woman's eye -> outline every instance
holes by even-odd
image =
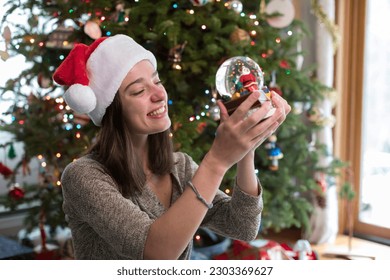
[[[143,88],[142,90],[138,91],[132,93],[131,95],[136,96],[141,94],[145,91],[144,90]]]
[[[156,84],[160,84],[164,83],[160,80],[159,80],[154,83]]]

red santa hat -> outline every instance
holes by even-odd
[[[88,114],[95,125],[100,126],[107,107],[111,104],[122,82],[130,70],[139,62],[143,60],[149,60],[156,70],[157,68],[156,57],[150,52],[137,43],[131,38],[125,35],[117,35],[110,37],[102,37],[93,42],[90,46],[82,44],[76,44],[69,54],[54,73],[53,77],[54,81],[61,85],[69,86],[64,95],[64,98],[69,107],[79,114]]]

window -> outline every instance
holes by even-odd
[[[337,4],[338,12],[338,22],[343,39],[337,58],[336,88],[340,94],[340,98],[336,113],[338,120],[335,133],[336,153],[341,159],[349,162],[354,175],[351,182],[354,186],[357,196],[354,202],[354,223],[353,230],[355,235],[379,241],[390,242],[390,220],[387,215],[390,211],[390,204],[388,200],[390,196],[390,131],[388,123],[390,116],[390,51],[388,47],[390,42],[390,34],[382,28],[390,25],[390,2],[386,0],[339,0]],[[341,232],[345,227],[345,222],[348,218],[345,213],[341,213],[340,226]]]

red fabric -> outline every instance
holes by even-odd
[[[90,46],[83,44],[75,44],[74,48],[71,51],[54,73],[53,78],[58,84],[70,86],[74,84],[80,84],[85,86],[89,86],[89,79],[87,74],[86,65],[88,60],[90,56],[93,52],[107,37],[101,37],[93,42]]]
[[[268,249],[278,246],[278,243],[274,241],[270,241],[264,246],[260,248],[255,247],[244,241],[234,240],[232,246],[228,251],[214,257],[215,260],[226,260],[230,259],[241,260],[270,260],[270,256],[267,252]]]
[[[272,240],[268,240],[267,245],[260,247],[255,247],[244,241],[234,240],[231,247],[225,252],[221,254],[214,256],[213,259],[218,260],[272,260],[268,250],[276,249],[280,248],[286,255],[292,256],[293,259],[298,259],[298,253],[294,252],[291,247],[286,244],[281,244]],[[308,254],[308,260],[316,260],[317,258],[315,252],[310,253],[312,254]]]
[[[288,251],[293,252],[292,255],[293,255],[292,257],[296,260],[300,259],[298,257],[298,253],[293,251],[293,249],[288,245],[284,243],[279,244],[281,245],[284,250]],[[317,256],[313,250],[310,254],[307,254],[308,261],[309,260],[316,260],[318,259]]]
[[[13,171],[9,168],[0,162],[0,173],[6,178],[12,174],[13,174]]]

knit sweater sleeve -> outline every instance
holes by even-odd
[[[214,199],[214,207],[209,210],[203,221],[202,226],[206,227],[221,235],[240,240],[250,241],[256,238],[258,234],[261,220],[261,215],[263,207],[262,193],[262,189],[259,179],[258,182],[260,193],[257,197],[246,193],[241,190],[236,183],[233,188],[232,197],[228,196],[220,190],[218,192]]]
[[[201,225],[202,227],[206,227],[221,235],[236,239],[249,241],[255,239],[259,231],[263,206],[262,193],[262,185],[257,177],[259,192],[259,196],[254,196],[243,192],[239,187],[235,181],[231,197],[219,189],[213,200],[214,207],[208,211]],[[186,172],[187,175],[183,185],[187,187],[186,182],[191,179],[198,167],[198,165],[187,155],[185,155],[187,164],[186,165],[192,172]]]
[[[131,259],[143,259],[143,252],[146,237],[153,220],[135,204],[130,200],[123,197],[119,191],[111,177],[106,173],[103,167],[93,160],[82,160],[80,159],[67,166],[62,175],[62,181],[64,201],[63,209],[68,218],[73,224],[73,231],[77,233],[77,231],[83,229],[82,239],[86,235],[84,229],[88,227],[108,244],[112,247],[112,250],[123,257]],[[80,244],[85,251],[93,252],[93,248],[85,248],[85,244]],[[91,242],[89,246],[93,246],[94,242]]]

